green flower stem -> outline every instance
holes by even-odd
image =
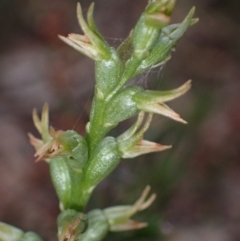
[[[107,132],[107,128],[104,128],[104,116],[105,104],[106,106],[105,100],[100,100],[99,98],[95,98],[95,99],[93,102],[91,112],[92,114],[90,118],[90,126],[89,131],[87,134],[87,140],[89,148],[89,156],[93,152],[99,143],[106,134]]]
[[[41,136],[40,140],[29,133],[30,141],[36,151],[37,161],[44,160],[49,163],[52,180],[60,202],[61,213],[58,219],[58,233],[59,241],[101,241],[109,231],[122,231],[146,227],[147,223],[139,223],[130,219],[132,215],[139,211],[146,209],[155,199],[155,195],[148,196],[150,188],[146,188],[140,198],[132,205],[119,206],[105,209],[90,211],[87,215],[83,213],[94,189],[102,181],[117,167],[122,158],[133,158],[144,154],[166,150],[172,147],[152,142],[144,139],[144,135],[150,126],[153,114],[160,114],[183,123],[187,123],[178,114],[167,106],[165,102],[170,101],[184,94],[191,87],[191,80],[177,89],[165,91],[148,90],[136,85],[126,86],[127,82],[132,78],[150,69],[165,63],[170,59],[171,53],[178,41],[189,27],[198,21],[193,19],[194,9],[193,7],[183,21],[178,24],[168,25],[175,0],[149,0],[148,5],[126,40],[116,49],[110,46],[97,29],[93,17],[94,3],[88,9],[86,21],[83,16],[81,5],[78,3],[77,12],[79,23],[84,33],[83,35],[70,33],[67,37],[59,36],[62,40],[83,54],[95,60],[95,75],[96,83],[89,121],[86,127],[86,139],[73,130],[63,131],[55,131],[53,127],[49,127],[48,104],[44,105],[41,117],[38,116],[36,110],[33,111],[33,118],[35,126]],[[19,230],[0,223],[0,241],[41,241],[40,237],[30,232],[25,233]],[[118,137],[106,136],[108,132],[122,122],[139,114],[135,124]],[[146,119],[143,114],[147,114]],[[1,237],[5,235],[5,239]]]

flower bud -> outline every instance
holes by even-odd
[[[85,190],[87,190],[92,191],[95,186],[111,173],[114,168],[118,165],[121,157],[121,153],[119,152],[116,140],[112,137],[105,137],[100,143],[90,158],[84,170],[84,176],[82,180],[82,186],[83,184]]]
[[[111,50],[111,54],[110,58],[97,61],[96,62],[95,64],[96,82],[98,88],[101,92],[103,96],[102,97],[102,98],[106,98],[108,94],[112,92],[113,90],[117,85],[120,79],[122,70],[122,63],[116,51],[112,48]]]
[[[104,121],[106,125],[111,126],[115,126],[120,122],[130,118],[136,115],[139,111],[137,107],[135,102],[134,97],[136,93],[140,93],[144,90],[140,87],[136,86],[132,86],[124,89],[114,96],[107,106],[106,108],[105,115],[105,119]]]
[[[69,164],[72,168],[77,170],[82,173],[82,169],[87,161],[88,157],[88,148],[86,140],[80,135],[76,132],[72,130],[69,130],[64,132],[59,136],[58,141],[59,146],[60,144],[61,151],[62,152],[57,155],[64,156]]]
[[[26,232],[23,236],[19,241],[42,241],[42,237],[41,239],[40,236],[37,234],[33,232]]]
[[[83,173],[81,169],[77,169],[73,168],[72,167],[69,163],[67,158],[61,157],[56,157],[51,160],[49,164],[50,168],[50,172],[53,184],[57,193],[58,197],[60,201],[60,209],[63,210],[70,208],[77,210],[82,210],[82,206],[79,203],[79,202],[81,195],[81,191],[80,184],[82,179]]]
[[[87,214],[88,218],[88,225],[87,229],[81,236],[81,241],[102,241],[105,236],[106,236],[110,229],[109,222],[105,214],[102,210],[96,209],[91,211]]]
[[[0,240],[3,241],[42,241],[42,238],[41,240],[40,236],[33,232],[27,232],[25,233],[21,230],[15,227],[5,223],[1,222],[0,223]]]
[[[169,17],[174,6],[175,0],[158,0],[154,1],[150,1],[149,4],[141,16],[132,32],[129,36],[118,49],[118,51],[125,64],[121,82],[122,85],[126,83],[130,78],[135,76],[139,73],[137,71],[142,61],[148,57],[155,45],[158,40],[161,33],[162,28],[166,26],[169,22],[170,18]],[[125,50],[129,52],[126,54],[122,54]]]
[[[178,24],[170,25],[168,26],[163,28],[158,40],[157,41],[149,54],[141,63],[135,73],[135,75],[137,75],[150,68],[154,66],[157,66],[164,63],[168,60],[169,60],[171,55],[171,51],[175,46],[177,42],[183,35],[189,26],[195,23],[197,19],[192,19],[195,9],[196,8],[192,8],[186,17],[181,24],[177,25]]]
[[[149,5],[146,8],[143,14],[142,14],[133,31],[133,38],[134,54],[137,58],[142,59],[147,57],[148,53],[154,45],[158,38],[162,28],[166,26],[169,22],[169,16],[171,12],[175,1],[161,0],[155,1],[150,1]]]
[[[83,214],[71,209],[68,209],[64,211],[58,216],[57,222],[58,226],[58,235],[59,241],[73,241],[82,240],[81,237],[82,233],[84,233],[88,227],[88,220],[87,215]]]

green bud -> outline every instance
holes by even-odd
[[[83,176],[80,187],[81,191],[81,196],[79,204],[83,210],[95,187],[113,171],[120,162],[121,154],[118,149],[117,143],[114,137],[105,137],[98,145],[91,155],[84,169]]]
[[[27,232],[25,233],[21,230],[15,227],[5,223],[0,222],[0,240],[3,241],[42,241],[42,238],[41,240],[40,236],[33,232]]]
[[[104,121],[106,126],[114,126],[118,124],[120,122],[130,118],[136,115],[139,111],[136,105],[134,98],[133,98],[136,93],[140,93],[144,90],[140,87],[136,86],[132,86],[124,89],[114,96],[108,104],[105,111],[105,119]]]
[[[87,215],[83,214],[74,210],[68,209],[64,211],[58,216],[57,222],[58,226],[58,235],[59,241],[74,241],[81,240],[81,234],[85,232],[88,227],[88,220]]]
[[[178,25],[174,24],[175,25],[170,25],[162,29],[162,31],[157,42],[151,50],[151,51],[147,57],[143,60],[139,66],[136,71],[136,75],[137,75],[152,67],[157,66],[164,63],[169,59],[171,55],[171,51],[175,46],[177,42],[183,35],[187,29],[190,25],[196,22],[196,19],[192,19],[192,18],[194,14],[195,8],[192,8],[182,23]]]
[[[169,17],[173,8],[175,1],[173,0],[167,0],[161,1],[150,1],[149,4],[141,16],[132,32],[124,43],[119,47],[118,51],[120,54],[121,58],[125,64],[124,70],[120,84],[122,86],[132,77],[137,75],[139,67],[142,61],[148,57],[155,45],[158,40],[161,33],[162,28],[166,26],[169,22],[170,18]],[[124,50],[128,50],[128,54],[123,54]]]
[[[33,232],[26,232],[23,236],[19,241],[42,241],[41,237],[35,233]]]
[[[168,15],[167,16],[171,14],[175,4],[176,0],[150,0],[148,5],[145,10],[148,14],[152,14],[160,11],[166,15]]]
[[[101,61],[96,61],[95,66],[96,79],[96,83],[98,88],[101,92],[103,96],[102,98],[106,98],[108,94],[112,92],[112,91],[117,85],[120,79],[122,70],[122,63],[118,56],[117,52],[112,48],[111,51],[111,57],[107,59],[99,60]]]
[[[83,214],[75,211],[76,210],[66,210],[60,214],[57,221],[58,225],[58,235],[59,241],[101,241],[105,237],[109,230],[109,223],[107,218],[105,214],[102,210],[96,209],[91,211],[87,214]]]
[[[59,154],[58,155],[64,156],[71,167],[81,172],[83,167],[87,161],[88,157],[88,148],[86,140],[80,135],[75,131],[71,130],[69,130],[64,132],[59,136],[58,140],[58,144],[61,145],[61,149]]]
[[[70,209],[80,210],[80,212],[82,207],[81,207],[79,203],[79,200],[81,196],[81,191],[80,184],[82,180],[82,176],[83,174],[81,170],[73,169],[69,162],[68,158],[61,157],[52,158],[49,164],[50,166],[50,172],[53,184],[57,193],[58,197],[60,201],[60,208],[61,210]]]
[[[56,157],[49,159],[50,171],[53,183],[61,203],[61,207],[63,210],[69,208],[73,208],[80,211],[79,201],[81,193],[80,185],[82,178],[84,165],[85,165],[88,159],[88,148],[85,139],[74,131],[65,131],[58,139],[58,143],[60,146],[61,152],[56,155]]]
[[[120,160],[121,156],[120,152],[119,152],[116,140],[112,137],[105,137],[100,143],[90,158],[84,170],[84,176],[82,182],[83,186],[88,189],[90,193],[96,185],[109,175],[112,171],[118,164]]]
[[[102,210],[96,209],[91,211],[88,214],[88,227],[86,231],[81,235],[81,239],[77,240],[80,241],[101,241],[107,234],[109,230],[109,223],[107,218],[105,214]]]
[[[3,241],[10,241],[8,240],[15,241],[19,241],[20,239],[24,234],[25,233],[21,230],[13,226],[0,222],[0,240]]]
[[[151,1],[140,18],[135,27],[133,31],[133,38],[134,54],[137,58],[142,59],[146,57],[156,42],[161,32],[161,29],[168,24],[170,19],[169,16],[172,10],[173,6],[173,1],[167,1],[169,0],[161,1]]]

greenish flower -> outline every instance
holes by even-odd
[[[101,35],[96,27],[93,17],[94,4],[92,3],[89,8],[88,10],[87,17],[87,23],[84,19],[81,6],[78,2],[77,9],[77,13],[79,24],[81,27],[85,35],[81,35],[72,33],[68,35],[68,37],[59,36],[61,40],[62,40],[69,45],[74,48],[78,51],[87,56],[95,60],[99,60],[108,59],[110,56],[110,48],[108,44]]]

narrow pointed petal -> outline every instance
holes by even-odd
[[[168,117],[176,121],[186,124],[187,122],[180,117],[179,114],[178,114],[171,109],[166,105],[163,103],[155,103],[153,104],[139,104],[138,107],[139,109],[144,111],[146,112],[158,114]]]
[[[121,156],[123,157],[131,155],[136,155],[137,156],[135,152],[136,152],[135,148],[137,148],[139,142],[141,142],[144,134],[148,129],[152,120],[152,114],[149,114],[143,126],[139,131],[135,130],[135,133],[131,133],[133,134],[127,139],[123,140],[117,138],[118,148],[121,153],[122,153]],[[133,151],[134,154],[132,154],[132,149]]]
[[[155,193],[151,194],[151,195],[146,201],[146,199],[150,192],[151,188],[149,185],[147,185],[141,195],[139,199],[135,202],[134,206],[136,210],[141,211],[149,207],[155,199],[156,198],[156,194]]]
[[[34,107],[32,114],[33,121],[34,125],[40,134],[41,134],[42,130],[41,129],[41,122],[37,113],[37,109],[35,108]]]
[[[172,90],[166,91],[155,91],[147,90],[140,93],[137,93],[134,97],[134,99],[138,102],[144,102],[145,104],[158,103],[167,102],[175,99],[181,96],[187,92],[191,87],[191,80],[188,81],[183,84],[183,85],[178,88]]]
[[[148,224],[143,222],[139,222],[132,220],[128,220],[128,221],[122,224],[117,224],[110,226],[110,231],[115,232],[127,231],[131,230],[140,229],[148,226]]]
[[[28,133],[28,137],[29,137],[30,144],[34,146],[35,150],[37,150],[44,144],[42,140],[37,138],[30,133]]]
[[[36,162],[41,161],[39,160],[44,160],[44,158],[48,152],[52,145],[52,143],[50,142],[43,144],[36,152],[34,155],[36,158],[37,156]],[[49,155],[48,156],[49,158]]]
[[[191,21],[195,12],[195,7],[193,7],[189,12],[185,19],[183,21],[180,25],[175,31],[171,33],[169,37],[172,39],[177,39],[181,38],[185,31],[186,31],[188,27],[191,23]]]
[[[94,20],[93,17],[94,8],[95,4],[93,3],[92,2],[87,12],[87,20],[88,24],[91,29],[102,41],[106,42],[102,35],[100,33],[97,28]]]
[[[42,115],[41,119],[42,118],[41,122],[42,126],[42,132],[41,132],[44,143],[45,142],[49,141],[51,138],[51,136],[49,134],[49,107],[47,103],[45,103],[42,110]]]
[[[171,148],[172,146],[167,145],[163,145],[156,143],[144,140],[143,140],[137,145],[136,145],[129,150],[124,152],[122,156],[122,158],[133,158],[138,156],[141,155],[154,152],[158,152]]]
[[[102,58],[109,58],[111,54],[110,49],[110,48],[106,42],[105,41],[104,42],[102,37],[100,38],[95,32],[96,30],[94,31],[90,28],[85,20],[84,20],[82,12],[81,4],[79,2],[77,5],[77,15],[79,23],[82,29],[85,34],[89,38],[91,43],[96,47]],[[91,11],[93,11],[93,5],[91,5],[90,8],[89,12],[91,13],[87,14],[89,15],[92,14]],[[90,17],[88,16],[88,20]],[[90,22],[91,24],[93,23],[91,22]]]
[[[45,103],[42,110],[41,121],[37,113],[37,111],[34,107],[32,115],[34,124],[36,128],[41,135],[44,142],[46,142],[51,139],[51,138],[48,131],[49,120],[49,116],[48,111],[49,113],[49,108],[47,103]]]
[[[102,59],[100,57],[99,59],[98,53],[94,48],[94,47],[89,44],[85,44],[85,47],[83,43],[85,42],[80,42],[80,40],[77,44],[75,39],[75,41],[67,37],[61,36],[59,36],[60,39],[67,44],[72,47],[76,50],[87,56],[92,59],[97,61],[98,60]]]
[[[119,136],[118,136],[117,140],[121,142],[122,141],[126,140],[132,137],[136,132],[138,128],[139,128],[143,121],[144,116],[144,112],[140,112],[138,116],[137,120],[129,129]]]

